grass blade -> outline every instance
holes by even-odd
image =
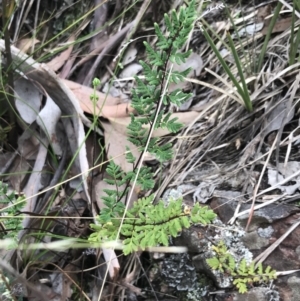
[[[227,38],[228,38],[231,50],[234,57],[235,62],[237,66],[237,67],[241,82],[242,82],[244,95],[243,99],[247,110],[250,112],[252,111],[252,105],[248,91],[247,85],[245,79],[240,61],[237,53],[232,39],[229,33],[227,33]]]
[[[274,14],[271,20],[270,24],[268,28],[268,31],[266,35],[262,49],[259,56],[256,72],[260,72],[262,67],[263,61],[270,38],[271,35],[276,22],[283,4],[280,2],[278,2],[277,6],[276,6]]]
[[[295,9],[296,11],[296,6],[297,6],[299,10],[299,3],[295,0],[293,2],[293,9],[292,18],[291,31],[291,35],[290,40],[291,40],[289,56],[289,64],[290,66],[294,64],[297,53],[298,48],[300,41],[300,30],[298,29],[295,40],[295,23],[297,19],[296,18]],[[300,57],[298,57],[298,62],[300,59]]]
[[[203,33],[208,42],[209,43],[220,62],[225,71],[228,75],[234,84],[237,89],[238,92],[241,96],[245,103],[246,108],[250,111],[252,110],[252,104],[249,108],[249,103],[247,103],[247,100],[245,101],[247,98],[245,95],[245,93],[238,82],[235,77],[232,73],[229,67],[223,58],[205,29],[203,27]],[[250,102],[250,97],[249,100]]]

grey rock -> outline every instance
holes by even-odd
[[[295,251],[298,256],[299,261],[300,259],[300,246],[298,246],[295,250]]]
[[[182,254],[173,254],[168,257],[164,258],[161,273],[165,282],[171,287],[176,288],[177,291],[188,291],[192,290],[196,288],[198,283],[197,279],[197,275],[193,263],[186,252]]]
[[[192,253],[202,253],[207,251],[208,249],[208,241],[205,237],[201,237],[201,228],[200,228],[193,226],[192,227],[188,229],[184,229],[180,235],[175,238],[173,238],[173,241],[174,245],[179,246],[183,246],[187,247],[189,252]]]
[[[269,226],[265,228],[259,228],[258,231],[257,230],[259,236],[265,238],[270,238],[272,235],[274,231],[273,227]]]
[[[233,301],[276,301],[274,300],[279,301],[279,299],[273,297],[269,288],[258,287],[250,290],[247,293],[243,294],[239,294],[239,293],[234,296]]]
[[[267,222],[272,223],[275,221],[282,219],[291,215],[291,214],[299,211],[299,208],[295,206],[283,204],[271,204],[267,206],[258,210],[254,211],[254,216],[261,219],[266,221]],[[250,215],[246,214],[238,218],[242,221],[244,220],[248,221],[249,216]],[[246,209],[250,209],[250,205],[246,205]]]
[[[240,240],[242,240],[246,247],[250,249],[251,250],[258,250],[265,247],[269,245],[269,239],[259,236],[257,232],[255,231],[252,232],[244,234],[246,235]]]
[[[255,210],[253,215],[251,224],[250,231],[255,230],[259,228],[261,224],[266,223],[271,223],[289,216],[294,213],[299,212],[299,208],[295,206],[288,204],[271,204],[267,206],[258,210]],[[216,208],[216,212],[221,220],[226,224],[232,217],[239,202],[235,201],[229,201],[229,198],[227,197],[228,193],[227,191],[218,191],[218,197],[213,197],[212,208]],[[249,217],[249,213],[247,213],[237,218],[243,227],[247,222]],[[239,211],[241,212],[251,208],[251,204],[246,204],[242,203]],[[224,194],[224,197],[221,196]]]
[[[291,301],[299,301],[300,297],[300,278],[295,276],[293,276],[288,279],[287,283],[290,288],[292,292],[292,296],[290,300]]]

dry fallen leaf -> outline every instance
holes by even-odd
[[[59,133],[57,125],[61,116],[61,111],[60,109],[50,96],[47,94],[46,102],[44,106],[37,116],[37,120],[36,121],[37,123],[44,132],[49,140],[53,149],[54,153],[58,155],[62,155],[63,151],[60,144]],[[61,135],[64,135],[64,132],[61,132]]]
[[[258,8],[256,17],[258,22],[264,22],[264,27],[261,32],[263,35],[267,35],[269,25],[271,21],[272,6],[271,5],[267,5],[259,8]],[[282,32],[291,26],[292,17],[287,17],[289,18],[284,18],[277,21],[272,31],[272,33],[278,32]]]
[[[128,172],[133,171],[133,164],[126,161],[126,146],[128,146],[132,153],[135,158],[138,159],[140,155],[140,153],[137,148],[133,144],[128,141],[126,136],[118,131],[108,122],[101,122],[104,129],[104,133],[106,149],[107,157],[113,160],[115,164],[121,167],[123,171]],[[102,200],[98,200],[99,197],[104,196],[103,192],[98,191],[102,189],[104,184],[102,180],[100,184],[99,182],[96,188],[97,194],[97,203],[101,205]],[[136,195],[140,190],[140,188],[137,184],[134,188],[134,193],[131,199],[131,203],[132,202],[137,199]]]
[[[102,116],[106,118],[118,118],[125,117],[129,116],[129,113],[133,113],[136,111],[127,103],[123,103],[118,105],[112,106],[105,106],[102,108],[101,115]]]
[[[74,44],[73,43],[75,40],[75,36],[73,35],[71,35],[67,43],[70,43],[70,46],[59,54],[60,55],[55,56],[51,61],[47,63],[47,66],[55,72],[61,68],[69,58],[72,52]]]
[[[267,16],[271,14],[272,10],[272,6],[270,5],[266,5],[261,7],[260,6],[257,10],[257,12],[256,16],[259,22],[260,21],[264,21]]]
[[[17,40],[16,47],[19,49],[23,52],[26,53],[30,53],[32,46],[41,42],[38,39],[34,38],[25,38],[18,41]]]
[[[188,78],[200,75],[203,67],[203,63],[202,59],[200,55],[196,53],[192,53],[188,58],[185,63],[183,63],[179,65],[174,63],[172,71],[182,72],[189,68],[191,68],[191,70],[187,76],[185,77]],[[184,89],[188,82],[186,81],[183,82],[175,83],[171,83],[169,87],[169,91],[173,91],[177,89]]]
[[[272,132],[278,130],[283,126],[284,126],[291,121],[294,116],[295,110],[293,106],[291,109],[289,109],[287,101],[283,102],[283,100],[281,103],[276,106],[266,118],[265,121],[265,130],[264,134],[267,135]],[[290,110],[287,112],[285,111]]]
[[[102,122],[102,127],[103,125],[104,131],[105,143],[107,152],[107,156],[109,159],[112,158],[114,162],[122,168],[126,172],[132,171],[133,165],[127,162],[125,158],[126,146],[128,146],[135,157],[138,158],[140,154],[136,147],[131,143],[127,139],[126,135],[126,131],[122,132],[118,131],[111,123],[107,122]],[[120,118],[123,119],[125,118]]]
[[[107,195],[104,191],[104,189],[108,189],[110,190],[115,188],[115,187],[106,183],[102,178],[103,177],[102,175],[99,177],[95,177],[93,180],[93,187],[94,199],[100,209],[100,210],[106,207],[106,206],[103,202],[102,198],[107,196]],[[134,190],[130,201],[130,205],[134,203],[133,202],[137,200],[138,198],[137,192]],[[124,189],[125,188],[125,184],[124,186],[121,186],[120,189]],[[125,195],[124,198],[120,201],[124,202],[125,198]]]
[[[63,83],[73,92],[80,102],[80,105],[84,111],[88,113],[92,113],[92,110],[89,108],[92,108],[92,102],[90,98],[90,96],[94,93],[94,89],[80,84],[69,80],[63,79]],[[105,105],[115,105],[120,103],[120,99],[105,94],[98,91],[96,91],[96,95],[97,95],[99,99],[98,102],[98,107],[102,106],[104,101],[105,101]]]
[[[18,111],[21,117],[25,122],[29,124],[33,123],[36,119],[39,113],[42,101],[42,93],[37,88],[32,81],[28,80],[24,78],[20,78],[14,82],[15,92],[15,104]]]
[[[278,32],[282,32],[284,31],[290,27],[292,23],[292,17],[289,17],[282,19],[276,22],[276,23],[272,31],[272,33]],[[262,31],[260,32],[264,35],[266,35],[268,31],[268,27],[270,22],[270,19],[268,19],[265,21],[265,25]]]
[[[268,182],[272,187],[275,186],[283,192],[287,193],[289,195],[293,195],[299,189],[300,183],[300,176],[298,175],[294,177],[292,181],[281,185],[277,185],[282,182],[289,177],[295,174],[299,171],[300,167],[300,162],[296,161],[290,161],[286,163],[286,167],[284,163],[278,163],[278,170],[271,168],[268,169]]]
[[[133,113],[134,111],[128,103],[120,103],[120,99],[97,91],[96,92],[98,99],[97,103],[95,108],[90,98],[90,96],[95,92],[92,88],[67,80],[63,80],[66,85],[70,88],[77,98],[83,111],[89,114],[95,114],[107,118],[124,117],[129,116],[129,113]]]

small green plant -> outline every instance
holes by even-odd
[[[247,110],[250,112],[253,110],[252,105],[252,104],[248,90],[246,80],[243,71],[242,65],[236,50],[232,39],[229,33],[227,35],[231,52],[232,52],[238,71],[238,72],[242,86],[242,88],[240,84],[237,80],[236,78],[231,71],[230,68],[224,59],[211,38],[208,33],[204,27],[202,27],[202,31],[209,44],[213,50],[218,59],[225,71],[232,81],[242,99]]]
[[[214,212],[206,207],[201,207],[197,203],[192,209],[182,206],[182,200],[171,200],[167,207],[161,200],[157,205],[153,205],[153,197],[149,197],[140,199],[134,203],[133,207],[126,212],[126,217],[121,226],[121,218],[114,218],[109,222],[102,224],[101,218],[99,218],[99,224],[91,226],[96,231],[90,237],[90,241],[95,241],[116,240],[119,227],[121,227],[120,233],[124,239],[123,242],[124,247],[122,252],[126,255],[135,251],[160,244],[168,247],[169,236],[176,237],[183,228],[189,228],[193,224],[199,224],[206,225],[212,221],[216,216]]]
[[[226,273],[233,277],[233,283],[237,288],[240,293],[244,293],[248,291],[247,285],[251,285],[257,283],[267,282],[273,279],[276,279],[276,271],[269,266],[264,270],[261,263],[255,264],[255,262],[247,263],[244,257],[240,262],[236,262],[232,254],[229,253],[227,248],[225,244],[221,241],[217,246],[213,246],[213,249],[216,254],[216,256],[206,260],[207,264],[214,270],[218,270],[222,273]]]
[[[256,71],[257,73],[261,72],[262,66],[263,66],[263,62],[265,55],[267,52],[267,47],[270,40],[273,29],[278,19],[280,12],[281,9],[283,5],[280,1],[277,4],[276,8],[275,8],[273,16],[269,25],[268,28],[267,34],[266,34],[262,48],[258,58],[257,67]]]
[[[17,237],[19,230],[23,229],[22,224],[22,219],[18,218],[14,218],[14,215],[20,211],[24,207],[25,203],[25,197],[21,196],[17,197],[16,192],[8,190],[8,185],[0,181],[0,203],[1,207],[0,212],[3,217],[0,216],[0,222],[5,230],[5,234],[1,233],[1,238],[9,238],[13,239],[15,244],[17,245],[17,241],[18,239]]]
[[[300,10],[300,4],[299,0],[293,0],[293,9],[292,13],[291,30],[290,46],[289,57],[289,64],[290,66],[294,64],[297,60],[299,63],[300,59],[299,54],[296,61],[297,52],[298,54],[298,49],[300,42],[300,32],[299,28],[296,34],[295,31],[295,24],[297,19],[296,12]]]
[[[144,152],[148,151],[156,157],[160,163],[172,159],[172,143],[163,143],[157,138],[152,137],[153,130],[159,128],[166,128],[172,133],[178,132],[182,126],[168,111],[168,107],[171,103],[177,105],[184,103],[191,95],[183,92],[178,89],[168,93],[168,87],[170,83],[177,83],[183,81],[185,76],[189,73],[189,69],[182,72],[172,72],[172,64],[185,62],[192,51],[181,52],[193,27],[195,17],[195,2],[191,1],[190,6],[180,9],[179,13],[173,11],[170,18],[166,13],[164,19],[168,34],[163,34],[158,25],[154,24],[157,41],[153,49],[146,41],[144,44],[149,62],[139,61],[144,70],[145,80],[135,77],[137,85],[133,92],[131,105],[138,115],[131,114],[131,121],[128,127],[128,140],[140,150],[141,154],[139,158],[135,158],[129,148],[127,148],[126,160],[133,165],[133,171],[125,172],[111,160],[106,170],[110,178],[105,181],[114,188],[105,190],[107,196],[103,197],[105,207],[101,211],[96,224],[90,226],[96,231],[90,236],[89,240],[94,242],[118,239],[119,233],[123,239],[124,249],[124,254],[128,254],[134,251],[159,244],[168,245],[168,236],[175,236],[184,228],[190,227],[192,223],[208,224],[215,218],[215,214],[206,207],[195,206],[191,210],[185,211],[180,200],[171,201],[166,207],[162,201],[155,205],[151,196],[137,200],[131,209],[127,210],[126,205],[120,200],[128,195],[130,185],[137,183],[142,191],[148,191],[154,187],[154,176],[150,168],[141,165]]]

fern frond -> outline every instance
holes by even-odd
[[[154,50],[152,48],[145,40],[144,43],[143,43],[145,47],[148,57],[150,61],[151,65],[156,66],[163,66],[164,64],[164,62],[159,54]]]
[[[168,95],[170,102],[178,106],[182,105],[185,102],[192,97],[192,94],[190,93],[185,93],[178,89],[176,89]]]
[[[220,263],[217,257],[211,257],[213,258],[208,258],[206,261],[209,266],[214,270],[219,270]]]
[[[233,283],[241,294],[247,292],[247,284],[266,282],[276,278],[276,271],[269,266],[263,271],[262,263],[258,263],[257,268],[254,261],[249,264],[248,265],[244,257],[239,263],[236,263],[233,256],[228,251],[226,246],[222,240],[218,245],[212,247],[217,256],[206,259],[207,264],[214,270],[217,270],[223,273],[225,269],[227,273],[228,273],[234,278]]]
[[[171,236],[176,237],[182,229],[191,225],[191,214],[192,210],[186,214],[182,205],[182,200],[171,200],[167,206],[161,201],[156,205],[152,205],[153,196],[149,197],[140,199],[134,203],[133,207],[126,212],[125,219],[120,231],[124,239],[123,241],[124,247],[123,251],[125,255],[136,250],[137,247],[143,249],[155,246],[159,244],[168,245],[168,237]],[[110,219],[109,223],[103,223],[103,230],[97,226],[95,226],[98,232],[103,232],[105,233],[92,236],[92,240],[98,238],[100,242],[108,236],[107,231],[110,230],[113,234],[117,231],[114,227],[118,228],[121,222],[117,219]],[[201,210],[197,210],[197,214],[194,212],[194,217],[202,214],[206,215],[211,210],[206,207],[201,207]],[[214,217],[216,215],[209,215]],[[102,223],[103,219],[100,220]]]
[[[195,1],[191,0],[188,7],[182,7],[179,12],[173,11],[170,18],[167,14],[164,17],[167,30],[167,35],[163,34],[158,24],[153,24],[157,38],[156,44],[152,47],[149,43],[143,42],[147,56],[147,62],[140,61],[146,79],[135,77],[137,87],[133,90],[131,105],[138,116],[131,114],[131,120],[127,128],[128,140],[142,152],[148,151],[155,156],[160,163],[172,159],[172,143],[163,143],[158,138],[150,137],[151,130],[161,128],[167,128],[170,132],[175,133],[181,129],[182,125],[178,123],[176,118],[171,118],[171,114],[166,112],[171,103],[180,105],[192,96],[178,90],[169,93],[167,88],[170,82],[179,83],[188,75],[189,69],[181,72],[177,71],[171,71],[171,62],[182,63],[187,59],[191,51],[183,53],[181,51],[187,40],[196,16]],[[152,196],[140,199],[133,204],[132,208],[125,212],[125,206],[120,199],[127,193],[130,183],[136,180],[142,191],[148,191],[154,188],[153,171],[144,165],[137,172],[137,167],[142,157],[135,158],[129,148],[126,146],[126,161],[133,164],[133,170],[126,173],[110,159],[107,169],[108,179],[104,179],[107,184],[114,185],[117,189],[105,189],[106,196],[102,197],[105,207],[101,211],[97,220],[99,224],[91,226],[96,231],[90,237],[91,241],[102,241],[116,238],[119,228],[123,242],[125,255],[135,251],[160,244],[167,246],[169,237],[172,236],[176,237],[182,229],[190,227],[192,223],[207,225],[216,217],[215,213],[207,207],[200,207],[197,203],[190,211],[182,207],[182,200],[171,200],[167,206],[161,201],[154,205]],[[125,215],[125,220],[121,220]]]

